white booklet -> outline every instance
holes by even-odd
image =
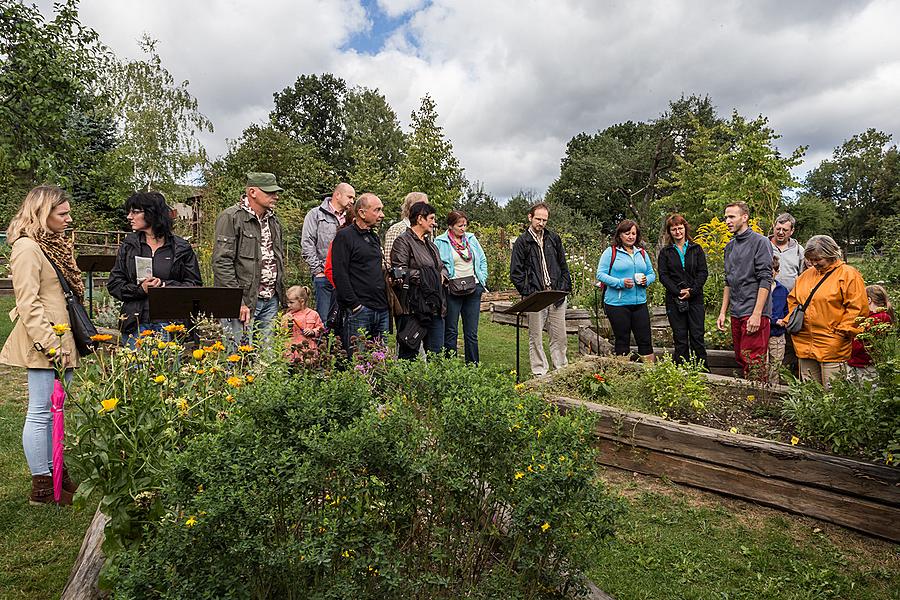
[[[135,256],[136,274],[137,284],[140,284],[144,280],[153,276],[153,267],[152,258],[147,257]]]

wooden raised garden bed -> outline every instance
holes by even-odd
[[[611,407],[557,395],[549,400],[565,409],[580,406],[600,416],[596,429],[599,464],[630,471],[667,478],[673,481],[759,503],[827,521],[895,542],[900,542],[900,469],[854,460],[740,434],[733,434],[704,426],[678,423],[645,414],[625,411]]]

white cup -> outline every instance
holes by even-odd
[[[645,285],[647,279],[645,274],[643,273],[636,273],[634,279],[636,284],[641,285]]]

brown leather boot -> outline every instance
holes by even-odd
[[[46,475],[34,475],[32,478],[32,491],[29,499],[29,503],[36,506],[55,503],[52,476]],[[58,505],[63,506],[71,505],[73,496],[72,493],[62,489]]]
[[[70,477],[66,466],[64,464],[63,469],[63,474],[62,487],[64,491],[68,492],[74,496],[78,488],[78,484],[73,481]]]

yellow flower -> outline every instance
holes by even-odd
[[[177,350],[179,347],[176,341],[171,341],[166,344],[169,349]]]
[[[167,343],[162,341],[159,341],[157,344],[157,348],[160,349],[164,349],[167,347]]]
[[[551,527],[549,523],[547,522],[545,522],[541,527],[542,531],[545,532]]]
[[[228,356],[226,360],[233,363],[238,362],[242,359],[241,358],[240,356],[236,354],[232,354]]]
[[[140,336],[143,337],[148,337],[154,335],[154,331],[147,329],[149,330],[144,330],[140,332]]]
[[[255,376],[253,375],[247,375],[246,378],[247,383],[251,383],[255,380]]]
[[[791,445],[797,445],[800,441],[800,439],[796,436],[792,436],[791,439]]]
[[[153,350],[151,353],[151,354],[153,357],[157,357],[159,354],[158,350]]]
[[[748,402],[752,402],[755,401],[755,395],[747,395],[747,398]]]
[[[341,554],[342,557],[346,558],[350,558],[351,554],[351,551],[349,550],[344,550]]]
[[[188,411],[188,403],[186,399],[182,398],[178,400],[177,406],[180,412],[183,413],[187,413]]]
[[[237,348],[241,352],[251,352],[255,350],[255,348],[251,345],[242,345]]]
[[[524,472],[516,472],[514,476],[515,479],[517,480],[522,478],[523,476],[524,478]]]
[[[195,373],[199,375],[202,375],[206,373],[206,370],[201,368],[202,369],[196,369]]]
[[[154,382],[158,384],[162,384],[166,382],[167,381],[167,377],[165,375],[161,374],[156,376],[153,380]]]
[[[184,332],[186,327],[182,324],[170,324],[163,327],[164,330],[169,333],[178,332]]]
[[[189,527],[189,528],[194,526],[197,522],[195,516],[191,515],[187,520],[185,523],[185,526]]]
[[[113,336],[108,334],[98,334],[91,336],[91,340],[95,342],[102,342],[109,341],[111,340]]]
[[[895,460],[894,456],[892,453],[888,453],[885,459],[885,464],[890,465],[894,464],[894,460]]]
[[[520,391],[524,389],[525,389],[525,384],[523,383],[519,383],[514,386],[514,388],[516,391]]]
[[[193,358],[197,360],[199,360],[203,358],[204,354],[204,350],[202,349],[195,349],[192,353]]]
[[[559,458],[559,462],[565,462],[567,460],[566,456],[562,455]]]
[[[225,381],[228,385],[235,388],[240,387],[243,383],[243,379],[239,377],[235,376],[231,376]]]
[[[737,428],[735,427],[731,427],[729,431],[731,432],[729,433],[736,434],[737,432]]]
[[[225,399],[229,402],[234,402],[234,397],[230,394],[228,394]]]
[[[68,324],[56,324],[52,325],[52,329],[57,336],[63,336],[67,332],[71,330]]]
[[[102,408],[101,413],[105,412],[109,412],[113,411],[116,407],[120,400],[116,397],[112,397],[102,401],[101,404]]]
[[[55,356],[57,354],[57,350],[56,349],[51,347],[47,352],[47,354],[51,357]]]

